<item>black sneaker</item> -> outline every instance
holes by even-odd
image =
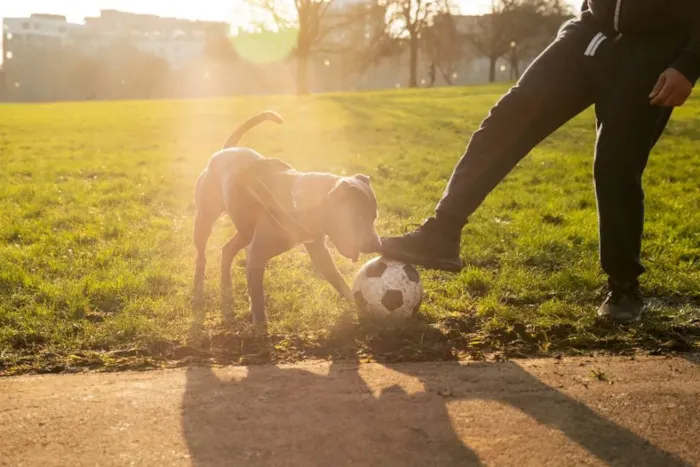
[[[598,310],[598,316],[602,318],[608,318],[621,323],[629,323],[639,321],[644,310],[644,302],[637,282],[624,283],[616,283],[610,279],[609,284],[610,291],[604,302]]]
[[[463,263],[459,256],[461,231],[445,225],[434,218],[430,218],[415,231],[399,237],[382,238],[381,254],[387,258],[430,269],[442,270],[452,272],[459,272],[463,267]]]

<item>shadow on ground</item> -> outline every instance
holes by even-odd
[[[445,374],[434,371],[431,364],[388,364],[390,382],[372,373],[372,366],[362,366],[354,362],[334,362],[329,366],[309,366],[308,370],[267,365],[254,365],[232,377],[220,378],[215,370],[205,367],[189,368],[182,408],[183,430],[194,465],[271,465],[318,466],[339,465],[460,466],[481,465],[484,461],[477,452],[490,452],[489,463],[493,463],[493,452],[497,453],[498,464],[511,464],[518,459],[528,459],[538,465],[545,461],[555,465],[577,465],[595,458],[607,465],[649,466],[676,466],[688,464],[553,387],[544,383],[513,362],[484,363],[465,365],[455,363],[447,381]],[[531,433],[513,433],[513,418],[526,419],[535,432],[525,443],[517,442]],[[570,442],[581,457],[565,457],[556,448]],[[533,452],[533,441],[542,436],[541,451]]]

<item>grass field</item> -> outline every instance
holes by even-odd
[[[653,301],[644,323],[623,328],[596,322],[595,313],[604,280],[597,259],[597,221],[592,183],[593,115],[589,110],[543,143],[495,190],[465,228],[462,253],[469,266],[458,275],[422,271],[428,297],[418,318],[401,329],[388,330],[359,323],[352,307],[339,300],[330,286],[312,272],[310,261],[300,249],[273,260],[267,276],[271,339],[257,339],[249,328],[243,268],[234,265],[235,318],[225,324],[219,309],[219,249],[234,229],[222,217],[209,244],[206,318],[199,324],[189,306],[194,256],[192,241],[193,183],[212,152],[217,150],[235,126],[260,109],[276,109],[288,120],[285,126],[266,125],[251,132],[243,143],[269,155],[285,159],[300,169],[370,174],[380,202],[379,234],[401,233],[403,226],[429,215],[470,135],[503,90],[501,86],[320,96],[304,98],[274,97],[219,100],[0,105],[0,372],[57,371],[81,367],[112,368],[147,366],[206,359],[218,362],[280,361],[312,358],[430,359],[569,352],[698,349],[700,340],[700,152],[700,98],[678,111],[652,158],[645,177],[647,197],[643,290]],[[349,283],[359,266],[338,257],[338,264]]]

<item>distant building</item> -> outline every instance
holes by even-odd
[[[68,23],[65,16],[42,14],[33,14],[28,18],[3,18],[3,29],[5,36],[3,43],[3,56],[6,61],[11,60],[15,54],[20,53],[24,45],[42,46],[56,41],[62,45],[80,45],[87,50],[97,51],[99,46],[121,38],[127,38],[140,50],[151,53],[167,60],[173,68],[177,68],[203,54],[208,35],[213,34],[228,35],[229,25],[225,23],[187,20],[129,13],[112,10],[102,10],[100,17],[87,17],[84,24]],[[83,44],[86,39],[91,42]]]
[[[61,41],[66,39],[70,33],[83,28],[83,25],[68,23],[65,16],[44,14],[33,14],[28,18],[3,18],[3,30],[5,34],[4,43],[6,50],[12,50],[14,44],[21,43],[24,41],[28,41],[38,45],[53,40]]]
[[[64,90],[48,91],[44,82],[47,76],[37,76],[37,61],[46,61],[47,56],[57,55],[62,50],[70,48],[79,50],[88,56],[95,56],[103,48],[120,41],[126,41],[139,50],[162,58],[174,69],[181,68],[193,61],[200,59],[205,53],[208,39],[213,35],[226,36],[230,26],[225,23],[187,20],[129,13],[112,10],[102,10],[100,16],[85,19],[85,24],[69,23],[63,15],[33,14],[27,18],[3,18],[3,66],[6,76],[9,97],[24,100],[40,100],[57,98]]]
[[[200,58],[205,52],[208,37],[213,35],[220,36],[226,36],[229,32],[229,25],[221,22],[195,21],[123,12],[112,10],[102,10],[100,17],[89,17],[85,19],[85,29],[104,40],[119,38],[127,38],[139,49],[167,60],[171,67],[176,69],[182,67],[193,60]]]

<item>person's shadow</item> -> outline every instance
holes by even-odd
[[[316,365],[307,369],[261,365],[215,371],[207,366],[187,369],[187,383],[182,405],[183,429],[193,464],[199,466],[238,465],[304,466],[366,465],[413,466],[469,466],[483,464],[477,454],[462,439],[480,440],[478,448],[483,448],[485,437],[494,437],[485,444],[499,450],[497,465],[510,465],[523,458],[532,466],[531,445],[518,445],[506,420],[493,419],[504,415],[502,410],[494,410],[493,414],[478,412],[477,405],[486,402],[489,407],[511,407],[541,425],[554,429],[607,465],[651,466],[679,466],[688,464],[556,389],[543,383],[515,363],[507,362],[461,365],[454,363],[447,374],[429,363],[385,365],[390,375],[379,378],[377,366],[362,366],[352,362],[333,362],[330,366]],[[548,461],[552,465],[576,465],[582,461],[566,457],[555,449]],[[477,403],[460,408],[457,415],[447,409],[452,401],[467,401]],[[467,419],[453,424],[454,416]],[[542,451],[533,456],[542,460]]]

